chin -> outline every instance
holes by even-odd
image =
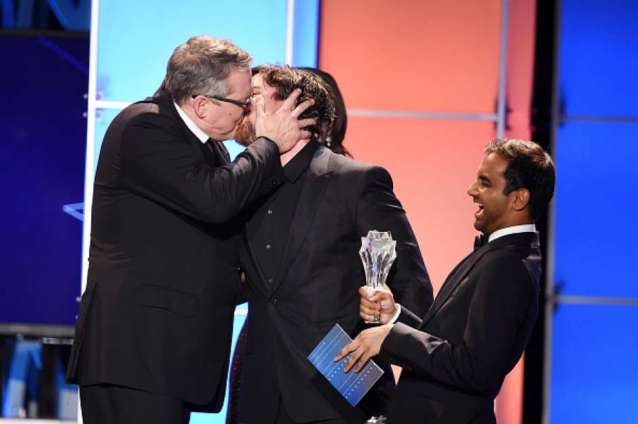
[[[234,136],[235,141],[244,146],[248,146],[256,141],[255,131],[252,125],[249,121],[245,121],[236,129]]]

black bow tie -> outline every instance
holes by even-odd
[[[484,235],[478,235],[480,236],[476,236],[474,240],[474,250],[476,250],[482,247],[486,244],[488,243],[488,238]]]

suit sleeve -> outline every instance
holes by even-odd
[[[282,182],[283,177],[278,148],[272,141],[260,138],[229,165],[213,168],[196,158],[191,145],[180,138],[179,131],[170,131],[174,124],[170,119],[154,114],[145,114],[138,117],[123,131],[121,156],[123,183],[131,189],[156,202],[201,221],[212,223],[223,223],[237,215],[244,207]]]
[[[409,310],[404,306],[402,304],[400,313],[397,319],[396,323],[401,323],[411,327],[417,328],[422,325],[422,319],[417,316],[416,314]]]
[[[392,179],[387,171],[380,167],[373,167],[366,172],[364,188],[357,204],[357,229],[360,235],[365,236],[369,230],[390,231],[393,238],[397,242],[396,249],[397,256],[390,272],[387,283],[391,289],[398,303],[422,316],[430,306],[433,299],[431,283],[416,239],[403,208],[393,191]]]
[[[510,257],[490,258],[481,271],[470,304],[468,317],[462,343],[457,344],[402,323],[396,323],[382,346],[381,352],[388,354],[394,363],[438,382],[464,390],[487,394],[497,393],[502,380],[515,364],[522,352],[517,352],[515,346],[518,334],[525,321],[529,319],[528,314],[534,293],[533,284],[527,271],[520,259]]]

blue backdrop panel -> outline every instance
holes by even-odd
[[[98,64],[98,91],[105,100],[135,101],[151,95],[158,87],[164,76],[166,63],[174,48],[192,36],[203,34],[229,39],[252,55],[255,63],[283,63],[285,58],[286,30],[286,1],[244,0],[240,2],[229,0],[191,0],[185,3],[159,2],[155,1],[101,0],[99,13]]]
[[[625,423],[638,423],[638,409],[635,404],[638,397],[638,368],[635,363],[638,356],[638,334],[635,330],[638,326],[638,307],[588,305],[560,305],[554,319],[552,370],[551,423],[586,423],[590,424]]]
[[[2,98],[0,105],[0,138],[2,142],[0,176],[3,198],[0,209],[0,221],[2,241],[2,265],[0,269],[0,323],[13,322],[59,325],[72,325],[77,309],[76,297],[80,294],[80,266],[82,222],[63,212],[63,204],[80,202],[83,197],[83,185],[86,127],[86,120],[83,116],[86,106],[88,38],[78,39],[47,37],[22,37],[0,36],[0,55],[4,58],[0,72],[3,81]]]
[[[558,172],[555,206],[557,211],[555,219],[555,284],[564,284],[561,294],[596,296],[615,296],[638,297],[638,287],[634,265],[638,254],[638,246],[634,237],[638,222],[638,185],[636,181],[636,165],[638,161],[638,124],[569,123],[558,129],[555,156]]]
[[[319,32],[320,4],[320,0],[302,0],[295,2],[293,33],[293,57],[292,64],[296,66],[311,67],[317,67],[318,63]]]
[[[638,104],[635,100],[638,96],[638,55],[636,51],[638,44],[638,1],[632,0],[562,0],[561,6],[560,49],[560,91],[565,115],[629,115],[638,116]]]

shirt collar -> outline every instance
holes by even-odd
[[[500,229],[495,231],[489,235],[488,242],[491,242],[501,237],[508,235],[522,233],[533,232],[537,232],[535,224],[522,224],[524,225],[519,225],[507,227]]]
[[[306,170],[310,164],[315,152],[318,147],[318,143],[314,140],[312,140],[284,166],[283,171],[286,178],[289,182],[295,182]]]
[[[188,128],[202,143],[206,143],[209,139],[209,136],[200,129],[188,116],[180,107],[176,102],[173,102],[178,114]]]

